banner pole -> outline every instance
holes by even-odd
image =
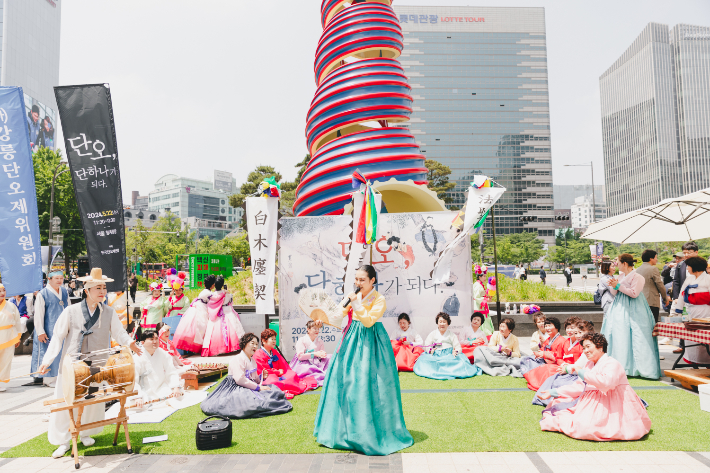
[[[496,305],[498,317],[498,325],[500,325],[500,321],[502,320],[500,298],[500,284],[498,274],[497,248],[496,243],[495,216],[494,209],[495,208],[491,207],[490,214],[491,218],[493,239],[494,255],[495,274],[496,282]]]

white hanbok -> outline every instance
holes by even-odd
[[[488,341],[487,335],[479,326],[478,330],[474,331],[472,326],[468,324],[464,329],[459,335],[459,340],[462,345],[471,345],[476,339],[482,338],[487,345]]]
[[[410,344],[422,346],[423,344],[423,340],[421,336],[417,333],[411,324],[405,332],[398,326],[395,331],[392,340],[399,340],[406,339]]]

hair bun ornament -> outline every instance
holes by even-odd
[[[170,268],[170,274],[173,275],[177,274],[177,270],[174,268]]]
[[[474,270],[475,274],[480,275],[487,274],[487,268],[484,263],[483,265],[476,264],[474,267]]]

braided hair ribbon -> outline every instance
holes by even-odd
[[[374,192],[370,183],[357,168],[353,174],[352,184],[354,189],[360,188],[360,192],[364,194],[363,204],[355,231],[356,243],[365,244],[371,244],[375,242],[377,231],[377,207],[375,201]]]

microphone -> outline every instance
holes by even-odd
[[[352,301],[348,298],[346,302],[343,305],[344,308],[346,308],[351,302]],[[355,294],[358,294],[360,292],[361,288],[359,287],[357,287],[355,291]]]

